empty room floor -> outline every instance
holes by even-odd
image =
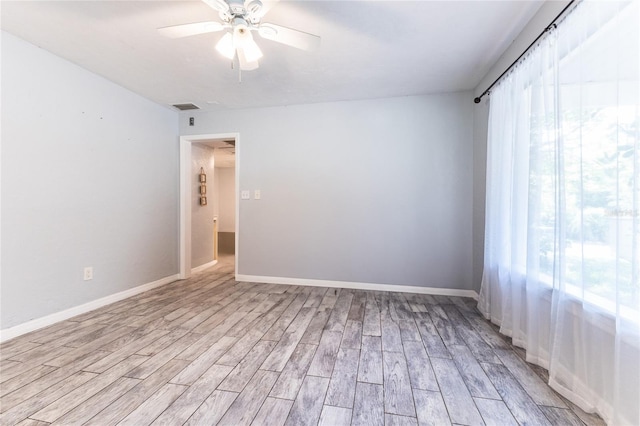
[[[523,351],[514,347],[478,314],[472,299],[402,293],[234,282],[231,263],[223,262],[219,266],[193,276],[8,341],[0,349],[0,423],[4,425],[137,425],[343,425],[547,424],[564,425],[603,425],[601,418],[585,413],[545,385],[546,370],[523,362]]]

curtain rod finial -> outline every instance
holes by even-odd
[[[475,97],[474,99],[474,103],[478,104],[479,103],[481,102],[481,98],[479,97]]]

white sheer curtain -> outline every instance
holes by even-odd
[[[488,147],[485,248],[484,270],[479,307],[485,316],[500,325],[502,332],[512,337],[514,344],[525,347],[528,360],[549,369],[551,386],[585,410],[598,413],[610,424],[640,424],[640,112],[638,2],[580,2],[491,93]]]

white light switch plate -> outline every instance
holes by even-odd
[[[249,200],[250,198],[250,191],[248,190],[245,190],[241,191],[241,199],[244,200]]]
[[[259,190],[255,190],[254,193],[254,199],[258,200],[261,199],[261,191]]]

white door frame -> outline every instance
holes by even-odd
[[[236,183],[235,198],[235,267],[234,274],[238,275],[239,244],[239,192],[237,188],[239,184],[239,133],[224,133],[220,134],[212,134],[180,136],[180,236],[179,259],[180,270],[179,275],[180,279],[185,279],[191,277],[191,195],[192,185],[191,152],[192,144],[201,141],[215,139],[235,139],[235,179]]]

